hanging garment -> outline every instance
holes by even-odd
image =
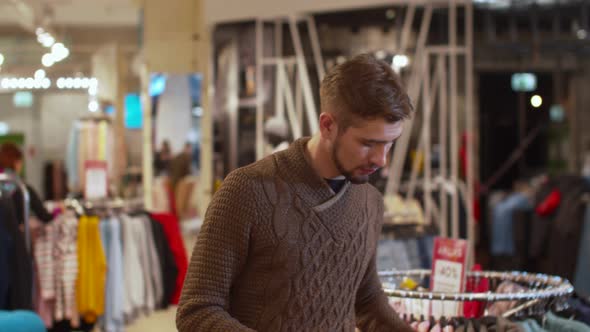
[[[531,209],[532,205],[528,197],[520,193],[514,193],[503,201],[497,204],[494,210],[493,216],[492,233],[491,252],[493,256],[506,255],[513,255],[515,251],[513,233],[512,234],[513,220],[513,215],[515,211],[519,211]]]
[[[158,254],[150,218],[142,214],[139,218],[145,230],[146,238],[145,244],[146,246],[146,253],[148,260],[148,265],[147,263],[148,271],[149,281],[146,287],[153,289],[153,298],[148,307],[151,312],[156,309],[162,301],[164,297],[164,292],[160,260]]]
[[[548,332],[538,324],[536,320],[528,319],[524,321],[517,324],[526,332]]]
[[[163,227],[159,222],[147,215],[149,217],[152,228],[152,232],[157,253],[159,257],[162,287],[163,293],[161,302],[157,305],[157,309],[164,309],[168,307],[175,290],[178,273],[178,269],[176,265],[174,255],[167,242]]]
[[[56,228],[56,241],[54,245],[55,275],[55,291],[56,295],[55,310],[54,316],[56,321],[67,320],[71,320],[71,324],[75,327],[79,325],[79,316],[76,304],[76,282],[78,275],[78,248],[77,244],[78,230],[78,220],[71,211],[68,211],[54,221]]]
[[[126,323],[132,323],[139,315],[139,311],[146,307],[144,293],[145,291],[146,277],[143,273],[140,257],[140,242],[142,238],[141,230],[137,230],[137,225],[131,217],[126,215],[120,215],[119,217],[122,228],[122,234],[124,269],[124,287],[125,291],[124,304],[124,317]]]
[[[590,297],[590,204],[587,204],[582,231],[582,236],[581,236],[579,249],[577,255],[576,271],[574,281],[574,287],[577,292],[583,296]]]
[[[35,310],[43,320],[46,326],[49,327],[53,324],[53,313],[55,309],[56,291],[56,261],[54,257],[54,247],[56,243],[58,226],[56,223],[50,223],[43,226],[36,239],[34,239],[34,253],[36,270],[35,275],[38,279],[36,290]]]
[[[182,288],[188,267],[188,260],[186,251],[177,218],[172,214],[150,214],[153,218],[162,224],[168,243],[174,255],[178,272],[175,289],[171,300],[171,304],[178,304]]]
[[[586,325],[581,322],[576,321],[562,318],[557,316],[551,312],[548,312],[545,316],[546,320],[544,326],[545,329],[550,332],[586,332],[590,331],[590,327]]]
[[[8,251],[8,269],[0,272],[7,274],[5,276],[9,282],[8,291],[4,300],[0,299],[0,303],[4,303],[5,307],[0,309],[11,310],[21,309],[28,310],[33,310],[32,300],[33,296],[31,291],[33,287],[32,272],[33,274],[32,260],[25,243],[24,236],[20,230],[12,199],[8,196],[0,197],[0,228],[2,228],[6,237],[11,239],[5,244]]]
[[[76,298],[78,310],[86,322],[93,323],[104,313],[104,302],[106,275],[107,266],[105,254],[100,236],[99,223],[98,217],[90,216],[81,216],[78,228],[78,257],[79,273],[76,285]]]
[[[488,309],[488,314],[494,316],[501,316],[505,312],[515,307],[518,303],[518,301],[501,301],[499,302],[495,302],[490,305]],[[506,294],[510,294],[527,291],[528,289],[513,282],[509,281],[505,281],[500,284],[496,290],[496,293]]]
[[[539,204],[536,206],[535,211],[539,216],[549,216],[554,213],[559,206],[561,201],[561,196],[562,198],[561,192],[557,189],[555,189]]]
[[[116,218],[109,218],[100,222],[101,235],[107,259],[108,268],[106,281],[105,304],[104,316],[101,318],[100,322],[104,332],[124,332],[124,306],[125,294],[123,268],[123,258],[120,223]]]

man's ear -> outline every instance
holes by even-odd
[[[319,127],[320,133],[322,138],[326,139],[331,140],[336,136],[337,130],[337,124],[333,114],[326,112],[320,113],[319,122]]]

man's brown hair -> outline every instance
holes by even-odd
[[[369,54],[361,54],[331,69],[323,79],[320,89],[321,110],[326,112],[329,104],[333,108],[339,127],[345,129],[353,124],[358,119],[370,120],[381,118],[392,124],[410,117],[413,110],[413,107],[405,89],[402,85],[399,77],[386,62],[378,60]]]

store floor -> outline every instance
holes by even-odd
[[[158,311],[146,317],[139,319],[134,323],[125,328],[125,332],[176,332],[175,318],[177,307],[173,306],[164,311]],[[185,232],[183,235],[188,256],[190,258],[196,239],[194,231]]]
[[[171,307],[165,311],[159,311],[154,313],[147,317],[140,319],[130,326],[126,327],[125,332],[176,332],[175,319],[176,311],[177,307]]]

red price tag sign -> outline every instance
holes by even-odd
[[[463,292],[465,288],[465,275],[468,253],[467,249],[468,245],[466,240],[443,238],[440,237],[435,239],[434,246],[433,261],[430,287],[433,292],[456,293]],[[442,315],[450,317],[460,314],[460,307],[459,303],[453,302],[445,302],[435,301],[432,306],[432,312],[433,316],[437,317]]]

